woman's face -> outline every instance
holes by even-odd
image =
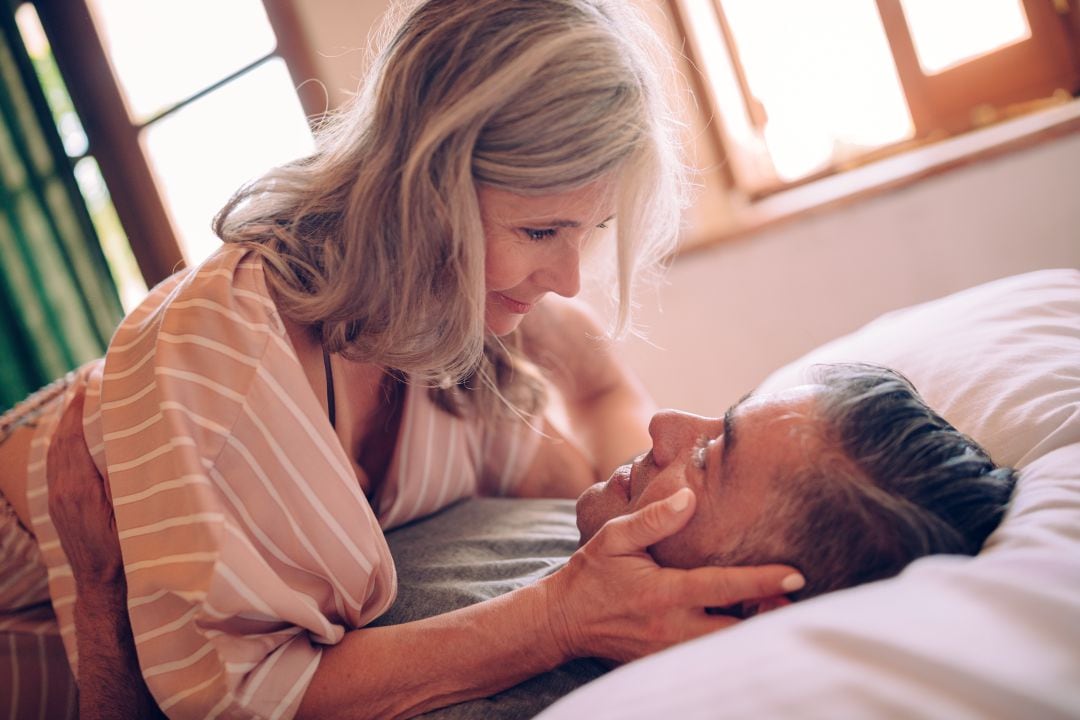
[[[496,336],[506,335],[514,330],[529,311],[550,291],[569,298],[580,290],[580,255],[585,244],[613,218],[611,184],[604,179],[575,190],[551,195],[524,196],[482,185],[478,186],[479,203],[486,244],[485,267],[486,291],[486,329]]]

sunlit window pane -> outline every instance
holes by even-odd
[[[727,156],[737,171],[750,177],[771,176],[773,172],[772,164],[760,142],[758,130],[753,124],[744,100],[730,50],[723,41],[723,35],[713,0],[683,0],[682,6],[687,15],[686,29],[688,33],[695,37],[702,73],[710,85],[716,104],[724,111],[719,119],[725,135],[731,142],[727,149]]]
[[[1030,37],[1030,28],[1021,0],[901,0],[903,8],[921,66],[926,74],[933,74]]]
[[[764,135],[780,179],[795,180],[871,149],[910,138],[915,132],[876,5],[865,0],[832,0],[825,4],[800,0],[724,0],[721,4],[728,21],[751,93],[764,107],[767,117]]]
[[[261,0],[186,0],[180,1],[148,0],[88,0],[99,34],[127,100],[133,119],[140,122],[272,52],[277,44]]]
[[[200,262],[220,244],[211,231],[212,218],[239,186],[273,166],[311,153],[314,148],[313,140],[284,62],[275,58],[217,90],[146,128],[143,133],[144,146],[176,228],[186,260],[192,264]]]

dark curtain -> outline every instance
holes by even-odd
[[[93,226],[33,66],[16,25],[13,4],[0,0],[0,225],[0,410],[8,408],[30,392],[86,361],[102,354],[122,314],[122,307]]]

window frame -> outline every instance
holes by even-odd
[[[311,128],[327,111],[327,99],[319,83],[309,82],[317,77],[313,54],[303,35],[292,0],[262,0],[277,43],[273,50],[261,58],[176,103],[144,122],[135,123],[129,115],[124,97],[99,36],[86,0],[32,0],[89,142],[87,154],[95,157],[139,268],[149,288],[186,265],[178,238],[139,137],[144,127],[193,102],[272,59],[284,60]]]
[[[715,12],[720,38],[742,100],[742,108],[724,108],[704,70],[702,36],[692,24],[691,0],[668,0],[670,13],[680,37],[686,41],[694,90],[704,98],[713,141],[723,162],[723,180],[727,188],[751,203],[821,180],[877,160],[975,130],[1024,110],[1035,109],[1058,87],[1067,87],[1074,96],[1080,91],[1080,0],[1022,0],[1032,30],[1030,38],[928,76],[923,73],[899,0],[875,0],[915,126],[914,138],[864,152],[855,159],[839,162],[795,180],[783,181],[772,172],[761,172],[762,158],[767,156],[761,136],[766,117],[749,89],[735,40],[719,0],[703,0]],[[734,138],[725,128],[724,117],[731,112],[744,112],[758,135],[749,143]]]

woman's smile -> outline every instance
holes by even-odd
[[[516,300],[501,292],[492,292],[496,299],[500,302],[513,314],[525,315],[535,306],[536,302],[527,303]]]

